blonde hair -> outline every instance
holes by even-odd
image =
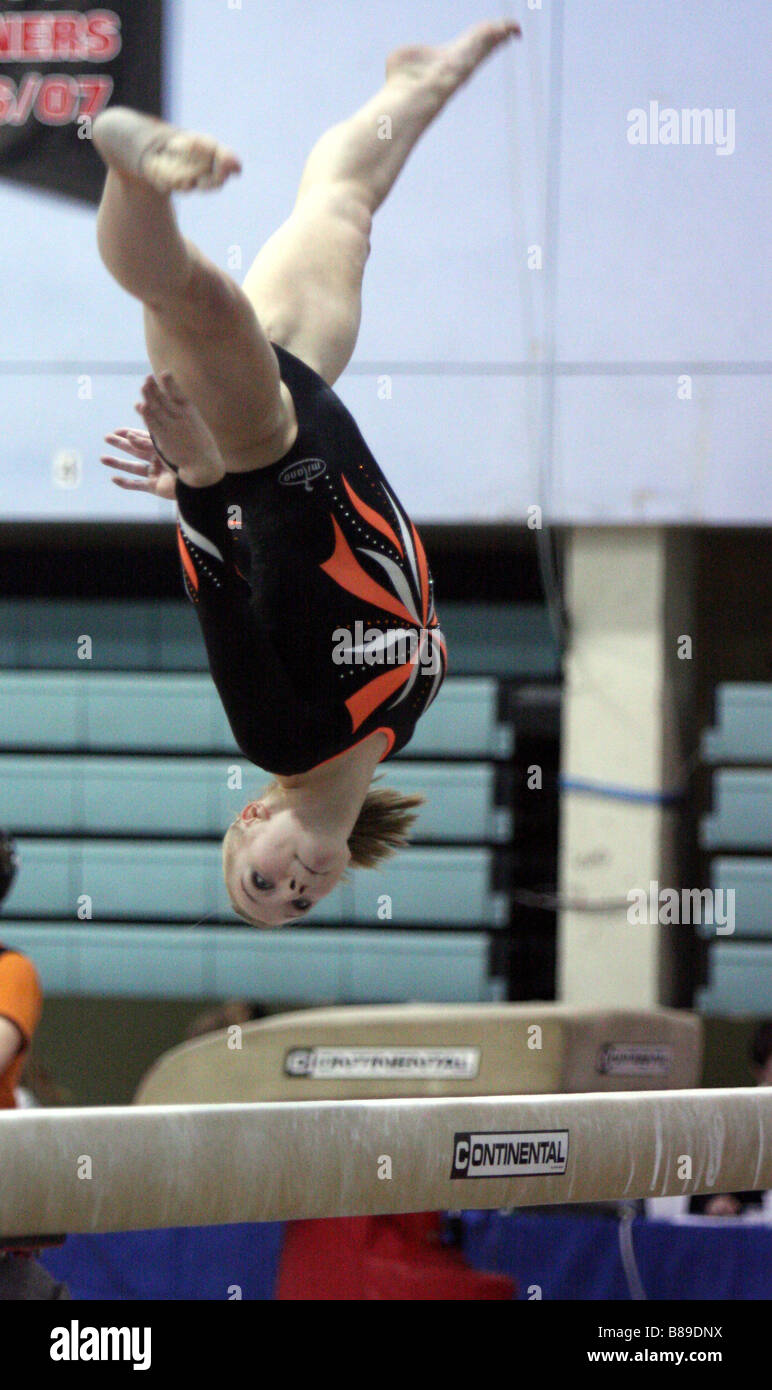
[[[407,845],[409,832],[417,817],[418,809],[426,801],[422,795],[405,796],[391,787],[368,790],[348,839],[352,868],[375,868]],[[229,873],[237,847],[247,828],[239,815],[229,826],[223,838],[223,871],[231,903],[237,914],[252,925],[262,924],[243,913],[235,904],[229,885]],[[280,786],[274,781],[260,794],[261,798]]]
[[[348,846],[351,853],[351,865],[355,868],[374,868],[407,845],[409,831],[417,818],[418,808],[426,802],[422,795],[404,796],[393,788],[386,787],[368,791],[348,840]]]

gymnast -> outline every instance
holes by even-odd
[[[142,302],[150,366],[137,409],[147,429],[117,429],[106,441],[138,462],[105,455],[117,485],[176,500],[183,580],[199,617],[210,669],[238,746],[247,758],[276,778],[229,826],[222,845],[227,894],[236,912],[254,926],[280,926],[301,917],[353,867],[374,867],[404,844],[422,798],[370,786],[377,766],[405,747],[444,679],[446,652],[434,605],[432,582],[421,539],[332,386],[352,357],[360,322],[362,282],[372,220],[422,133],[488,54],[521,30],[511,21],[479,24],[446,46],[399,48],[387,61],[385,85],[361,110],[320,137],[305,166],[293,212],[262,248],[241,289],[179,232],[171,201],[172,192],[217,188],[241,169],[237,157],[210,137],[188,132],[125,108],[110,108],[96,119],[92,136],[108,170],[96,228],[102,260],[120,285]]]

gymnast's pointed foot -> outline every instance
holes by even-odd
[[[233,174],[241,171],[241,163],[236,155],[211,137],[180,129],[160,120],[123,107],[111,107],[95,120],[93,130],[94,143],[106,164],[124,174],[144,182],[160,194],[166,195],[176,191],[218,188]]]
[[[499,46],[511,38],[521,36],[521,28],[515,21],[504,20],[478,23],[445,46],[410,46],[397,49],[388,58],[386,68],[387,79],[398,77],[413,78],[420,81],[436,77],[447,90],[448,95],[469,78],[482,61]]]

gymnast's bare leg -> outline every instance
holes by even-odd
[[[455,92],[495,48],[520,32],[512,21],[477,24],[447,46],[401,48],[389,57],[385,85],[363,108],[322,136],[307,159],[293,213],[260,252],[241,288],[179,231],[171,202],[172,192],[217,188],[241,169],[237,156],[210,137],[189,133],[124,108],[110,108],[95,121],[94,141],[109,169],[98,217],[98,245],[105,264],[117,281],[143,304],[148,353],[156,376],[170,370],[183,393],[194,403],[215,438],[227,471],[246,471],[273,463],[293,445],[297,427],[291,396],[282,382],[270,338],[303,359],[332,385],[353,354],[360,321],[362,277],[369,252],[372,217],[392,187],[416,142]]]

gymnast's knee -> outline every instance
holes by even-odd
[[[189,276],[183,288],[170,292],[168,296],[161,294],[146,302],[146,308],[180,331],[207,337],[231,337],[245,327],[254,328],[255,312],[249,300],[240,287],[221,269],[201,256],[195,247],[189,244],[191,252]]]

